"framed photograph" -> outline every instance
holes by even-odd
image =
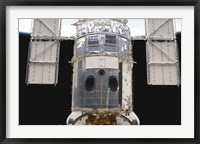
[[[17,1],[12,0],[1,2],[1,40],[1,55],[0,100],[1,104],[0,111],[0,137],[1,143],[80,143],[84,142],[101,143],[198,143],[200,139],[199,130],[199,118],[198,77],[199,17],[199,1],[140,1],[134,0],[97,2],[91,1],[59,1],[55,2],[43,0],[39,2],[31,1]]]

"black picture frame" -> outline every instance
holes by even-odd
[[[124,1],[116,0],[99,1],[91,0],[56,0],[58,1],[50,0],[1,0],[0,3],[0,142],[6,144],[13,143],[11,144],[36,143],[44,143],[42,144],[49,143],[57,143],[55,144],[64,143],[97,143],[122,143],[126,144],[131,143],[147,143],[151,144],[158,143],[169,144],[167,143],[174,144],[183,144],[181,143],[190,144],[200,144],[200,102],[198,85],[199,83],[199,74],[200,70],[199,70],[200,52],[198,49],[200,43],[199,39],[200,35],[200,31],[199,27],[200,23],[200,1],[198,0],[138,0],[122,0]],[[194,122],[195,126],[194,127],[194,138],[168,138],[170,139],[162,138],[146,138],[140,139],[142,138],[116,139],[99,139],[101,138],[95,139],[53,139],[39,138],[35,139],[13,138],[6,138],[6,7],[9,6],[65,6],[63,5],[70,6],[132,6],[190,6],[194,6],[195,10],[194,9],[195,15],[195,26],[194,24],[195,32],[195,40],[194,38],[195,46],[195,89],[194,112],[195,110]]]

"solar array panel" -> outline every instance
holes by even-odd
[[[32,31],[31,38],[29,46],[29,51],[27,63],[27,72],[26,83],[29,84],[57,84],[58,78],[58,70],[59,60],[60,40],[59,42],[60,34],[60,20],[58,19],[34,19],[33,29]]]
[[[174,27],[173,19],[170,19],[161,18],[157,19],[146,19],[146,29],[147,35],[150,39],[152,38],[157,39],[155,38],[162,39],[160,38],[165,39],[173,39],[175,38]]]
[[[147,80],[148,84],[153,85],[178,85],[180,84],[180,80],[178,52],[175,34],[174,29],[174,24],[173,19],[146,19],[145,23],[146,25],[146,34],[147,38],[146,47],[147,67]]]
[[[60,34],[60,19],[52,19],[44,18],[42,19],[34,19],[33,27],[32,32],[32,36],[35,37],[45,37],[43,36],[52,37],[56,37],[57,35],[57,38]]]

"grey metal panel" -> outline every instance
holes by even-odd
[[[58,78],[58,67],[59,57],[60,43],[59,41],[60,37],[61,19],[41,18],[43,19],[34,19],[34,22],[32,31],[28,57],[27,66],[27,75],[26,80],[27,84],[57,84]]]
[[[158,39],[161,38],[165,38],[163,39],[169,38],[173,39],[175,37],[174,32],[174,26],[173,19],[156,18],[152,18],[154,19],[146,19],[146,33],[148,38]]]
[[[44,42],[36,41],[32,41],[30,44],[30,54],[29,61],[35,61],[36,62],[43,61],[43,54],[42,53],[44,50],[44,45],[45,43]],[[42,54],[42,55],[38,55],[41,54]]]
[[[174,41],[166,42],[168,41],[163,42],[159,42],[155,41],[156,42],[148,41],[147,42],[147,69],[148,83],[152,85],[179,85],[179,66],[177,54],[176,45]]]
[[[59,55],[59,44],[61,44],[57,41],[31,41],[30,43],[29,54],[27,72],[28,72],[27,77],[27,84],[56,84],[57,82],[58,65]]]
[[[119,68],[118,65],[119,67],[118,57],[101,56],[94,56],[92,57],[86,57],[86,67],[84,68],[89,69],[104,68],[114,69],[118,69]]]
[[[57,54],[58,44],[60,44],[56,41],[32,41],[31,44],[30,58],[29,59],[30,61],[39,62],[56,62]]]
[[[178,85],[180,84],[179,65],[178,57],[178,53],[176,45],[176,40],[174,26],[174,21],[173,19],[159,18],[153,18],[151,19],[146,19],[145,21],[146,31],[147,41],[146,45],[147,61],[147,76],[148,84],[155,85]]]
[[[83,59],[75,62],[74,61],[74,66],[73,85],[73,96],[73,103],[72,107],[76,107],[95,108],[114,108],[118,107],[119,103],[118,96],[118,90],[114,92],[110,91],[108,87],[108,80],[109,76],[113,75],[116,76],[117,81],[119,81],[118,75],[119,71],[118,70],[110,69],[102,69],[106,72],[105,73],[101,78],[100,75],[98,73],[100,69],[99,68],[93,69],[85,69],[85,60]],[[85,88],[86,80],[90,75],[94,76],[94,89],[91,91],[87,91]],[[102,90],[101,88],[102,86]]]
[[[30,63],[29,64],[29,69],[28,80],[28,84],[55,84],[55,66],[49,65],[43,65],[36,63],[38,64]]]
[[[38,64],[31,64],[29,63],[28,78],[27,84],[28,83],[29,84],[33,84],[42,83],[42,77],[41,79],[42,72],[42,68],[43,70],[42,65]]]
[[[34,19],[33,29],[32,32],[32,36],[37,37],[35,36],[39,37],[37,36],[41,37],[46,36],[51,37],[55,37],[60,35],[60,26],[61,22],[60,19],[50,18],[44,18],[40,19]]]

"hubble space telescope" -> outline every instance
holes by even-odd
[[[76,26],[76,36],[73,38],[74,42],[74,53],[70,63],[73,65],[72,92],[72,99],[71,108],[72,112],[68,117],[66,121],[67,125],[139,125],[139,119],[133,110],[133,95],[132,86],[133,88],[132,73],[134,64],[134,60],[132,56],[132,41],[135,39],[131,36],[129,27],[127,26],[128,20],[126,19],[113,19],[80,19],[73,25]],[[147,74],[147,81],[149,85],[180,85],[180,78],[178,52],[174,27],[174,19],[145,19],[146,34],[145,39],[146,40]],[[61,32],[61,19],[48,19],[34,19],[28,54],[26,80],[26,84],[52,84],[56,85],[58,81],[59,59],[60,41],[63,39],[60,34]]]

